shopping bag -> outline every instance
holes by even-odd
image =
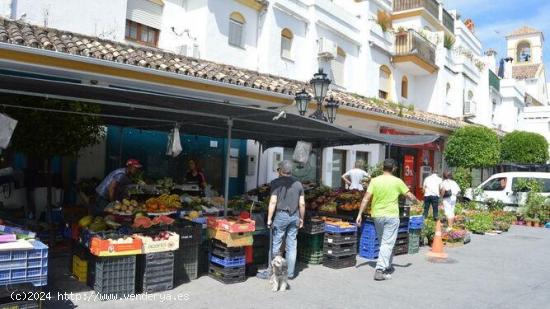
[[[296,162],[304,164],[308,162],[310,153],[312,149],[312,144],[308,142],[300,141],[298,141],[295,148],[293,156],[293,160]]]
[[[167,150],[166,154],[173,157],[177,157],[182,151],[181,141],[180,138],[179,129],[177,128],[173,128],[175,129],[172,129],[168,137],[168,141]]]
[[[0,113],[0,147],[1,149],[5,149],[7,148],[9,144],[14,131],[17,124],[17,120],[11,118],[4,114]]]

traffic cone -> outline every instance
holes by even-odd
[[[444,246],[442,238],[442,226],[440,221],[438,220],[436,224],[436,229],[431,251],[426,254],[430,257],[432,257],[444,259],[448,257],[448,254],[444,252]]]

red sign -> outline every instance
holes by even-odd
[[[410,188],[414,186],[414,171],[415,167],[414,162],[414,156],[410,155],[405,155],[404,157],[403,170],[403,176],[405,184]]]

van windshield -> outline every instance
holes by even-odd
[[[505,177],[501,177],[499,178],[495,178],[490,180],[485,184],[482,186],[482,190],[487,191],[503,191],[506,187],[507,182],[507,178]]]
[[[512,188],[514,192],[528,192],[532,189],[533,185],[537,186],[540,191],[544,193],[550,193],[550,179],[543,178],[521,177],[514,177],[512,183]],[[536,181],[538,185],[532,183]]]

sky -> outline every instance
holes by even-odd
[[[544,0],[443,0],[445,8],[449,10],[457,9],[463,21],[470,17],[474,22],[475,26],[475,34],[482,42],[484,51],[490,48],[496,50],[498,59],[506,56],[505,52],[506,46],[505,36],[520,27],[526,25],[539,30],[543,32],[546,40],[550,39],[550,1]],[[547,68],[550,64],[550,44],[547,40],[544,50],[544,61]]]

